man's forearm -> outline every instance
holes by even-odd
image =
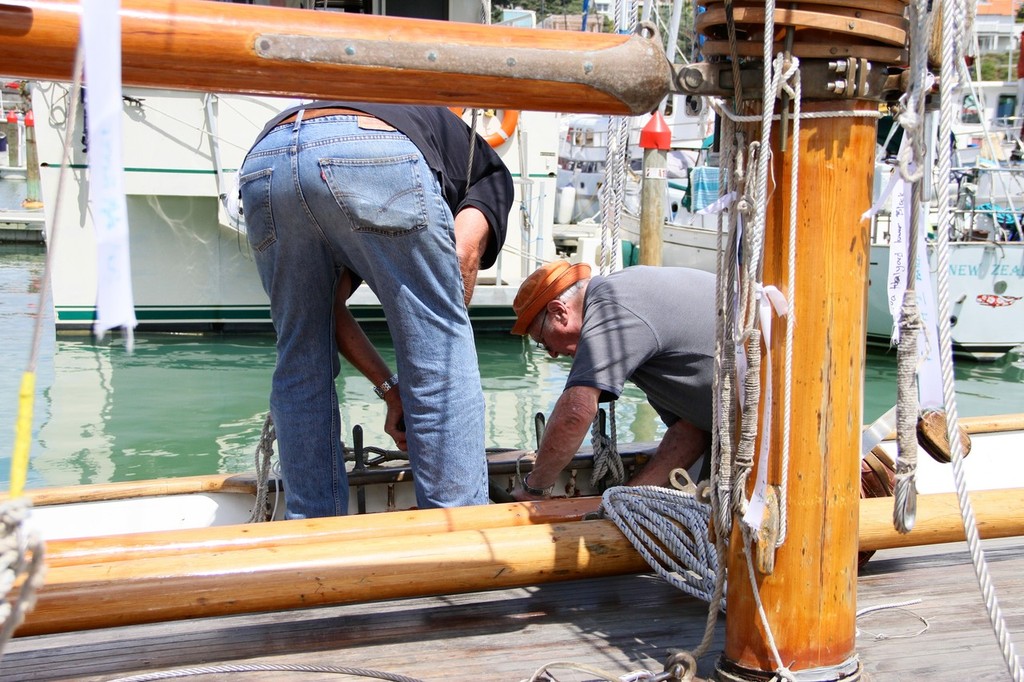
[[[688,469],[710,448],[711,434],[700,429],[690,423],[679,419],[666,432],[653,457],[627,484],[632,485],[653,485],[664,486],[669,483],[671,471],[677,468]]]
[[[569,464],[577,452],[597,413],[599,390],[591,387],[570,387],[564,391],[557,402],[547,423],[534,466],[529,476],[529,483],[532,488],[546,488],[554,484],[562,470]]]
[[[349,278],[346,272],[339,282],[336,292],[334,305],[335,317],[335,338],[338,349],[342,356],[376,386],[392,375],[391,371],[352,314],[346,303],[352,292]]]
[[[482,258],[486,250],[490,234],[490,227],[484,214],[478,209],[474,207],[466,207],[459,212],[454,223],[456,252],[463,281],[465,305],[468,307],[473,295]]]

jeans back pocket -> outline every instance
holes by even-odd
[[[276,241],[276,232],[271,205],[271,187],[272,167],[239,176],[239,191],[242,202],[242,213],[250,246],[257,252],[263,252]]]
[[[354,231],[391,236],[398,236],[419,230],[429,225],[422,178],[425,165],[420,155],[409,154],[389,157],[368,159],[325,158],[320,160],[322,176],[340,208],[348,218]]]

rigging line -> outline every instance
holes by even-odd
[[[72,137],[80,97],[84,60],[83,50],[79,47],[76,51],[73,80],[68,106],[68,112],[63,142],[61,166],[59,171],[53,216],[59,216],[63,191],[71,161]],[[28,370],[34,372],[37,364],[42,331],[42,311],[45,310],[46,300],[51,282],[52,263],[56,237],[59,231],[59,227],[55,218],[52,222],[50,234],[47,240],[47,247],[44,262],[44,272],[39,291],[39,303],[33,329],[32,346]]]
[[[880,111],[870,110],[836,110],[832,111],[821,111],[801,112],[800,117],[806,119],[842,118],[848,117],[859,118],[880,118],[884,115]],[[735,123],[751,123],[761,121],[762,117],[758,115],[739,115],[725,103],[723,99],[716,97],[707,97],[708,101],[717,113]],[[776,114],[771,117],[773,121],[781,120],[781,116]]]
[[[39,289],[39,301],[35,315],[29,359],[19,393],[19,404],[14,445],[11,462],[10,497],[15,499],[21,496],[26,481],[29,456],[36,371],[41,343],[43,319],[50,287],[54,251],[59,230],[57,223],[53,218],[44,261],[44,270]],[[58,177],[56,197],[52,216],[60,216],[62,190],[70,164],[71,139],[76,115],[84,63],[83,51],[80,46],[76,52],[76,59],[74,67],[72,96],[69,102],[68,121],[65,130],[62,161]]]
[[[947,432],[956,490],[968,545],[975,571],[992,627],[1008,670],[1016,682],[1024,681],[1024,672],[1001,610],[981,544],[972,505],[968,496],[963,468],[963,450],[960,438],[954,381],[950,324],[949,279],[949,227],[950,223],[949,184],[951,169],[951,151],[947,143],[939,144],[939,171],[942,179],[937,240],[939,331],[939,345],[943,390],[947,421]],[[965,26],[954,23],[965,14],[964,0],[948,0],[942,3],[942,24],[943,32],[942,67],[945,74],[956,74],[957,60],[963,61],[958,49],[963,40],[956,40]],[[952,127],[952,108],[956,90],[956,78],[948,77],[940,80],[940,136],[940,140],[948,140]]]
[[[788,303],[786,323],[783,400],[783,427],[779,497],[779,535],[775,546],[780,547],[786,540],[788,529],[788,483],[790,463],[793,375],[793,357],[797,316],[796,285],[796,257],[799,172],[800,122],[802,90],[801,76],[798,57],[793,56],[789,76],[792,80],[792,86],[782,83],[793,103],[793,149],[791,153],[790,203],[789,240],[787,258],[788,275],[786,296]]]
[[[762,63],[762,99],[760,149],[757,158],[757,167],[755,175],[755,193],[756,200],[753,223],[750,230],[754,248],[748,255],[751,261],[751,269],[758,283],[760,282],[763,256],[768,194],[768,167],[772,157],[771,144],[771,131],[781,78],[781,74],[774,64],[772,52],[774,45],[775,22],[774,18],[775,0],[766,0]]]
[[[928,45],[933,23],[933,14],[928,11],[929,0],[913,0],[908,7],[911,26],[910,37],[911,46],[908,72],[910,76],[908,89],[900,98],[901,110],[900,123],[906,132],[906,138],[909,143],[900,153],[898,160],[898,167],[901,175],[908,183],[913,182],[922,176],[926,169],[926,157],[923,130],[925,111],[925,96],[930,89],[933,77],[928,71]]]
[[[744,554],[748,577],[751,585],[751,592],[754,598],[759,618],[765,633],[768,646],[777,666],[776,671],[778,677],[785,680],[797,680],[791,670],[782,662],[781,655],[776,644],[760,594],[755,570],[752,559],[752,549],[751,532],[749,528],[741,524]]]

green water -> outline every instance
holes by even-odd
[[[269,335],[140,335],[130,355],[117,333],[99,343],[89,336],[55,337],[47,303],[39,353],[29,487],[108,482],[250,470],[265,415],[274,355],[273,338]],[[533,414],[549,413],[563,387],[569,360],[553,361],[520,338],[502,334],[478,336],[478,350],[487,405],[487,447],[534,447]],[[0,483],[7,487],[20,379],[28,363],[44,257],[40,247],[0,247],[0,458]],[[1024,357],[1014,354],[992,365],[958,361],[955,371],[960,415],[1024,412]],[[356,424],[363,425],[367,445],[391,446],[382,431],[384,411],[367,380],[344,365],[337,384],[346,434]],[[864,418],[870,422],[895,402],[895,353],[868,352],[865,380]],[[637,389],[628,389],[616,408],[618,441],[651,441],[661,435],[660,423]],[[373,336],[387,360],[393,356],[387,334]]]

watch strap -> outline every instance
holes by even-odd
[[[387,392],[399,384],[399,379],[397,373],[396,373],[377,386],[374,386],[374,391],[380,399],[384,399]]]

